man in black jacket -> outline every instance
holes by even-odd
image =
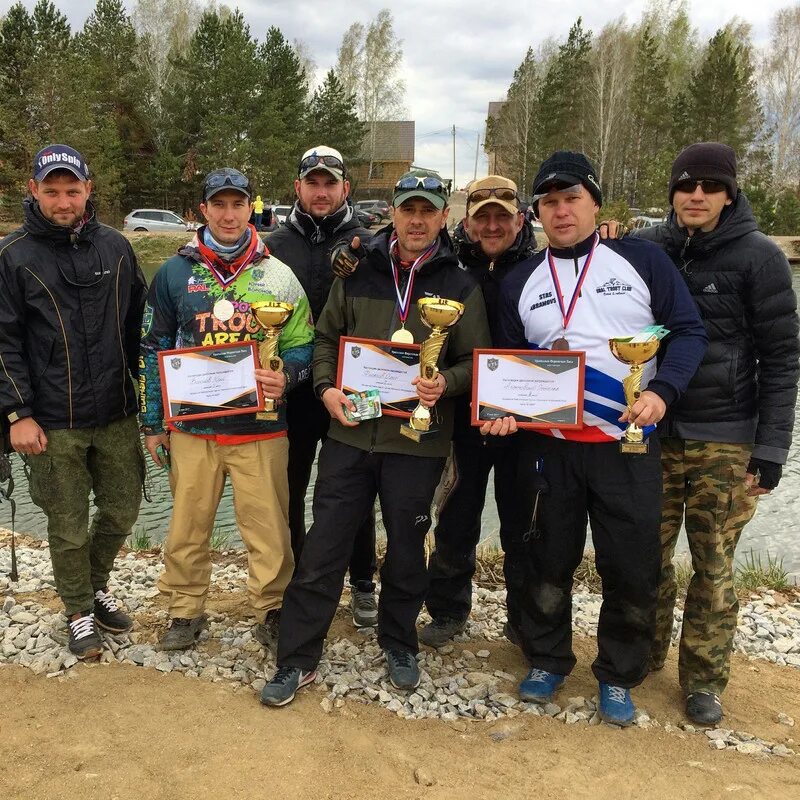
[[[749,203],[737,185],[735,152],[725,144],[709,142],[690,145],[679,154],[673,165],[669,188],[672,211],[666,223],[638,233],[662,246],[678,267],[701,313],[710,343],[700,367],[682,398],[671,406],[660,425],[664,492],[661,533],[662,559],[656,636],[651,653],[651,670],[662,669],[671,640],[676,587],[672,556],[684,517],[694,569],[685,604],[679,654],[679,680],[687,699],[687,716],[699,724],[715,724],[723,717],[719,696],[727,684],[738,606],[733,579],[734,552],[742,530],[753,515],[758,495],[769,494],[778,484],[791,442],[799,369],[798,320],[789,264],[780,249],[759,231]]]
[[[471,425],[469,395],[462,395],[455,399],[455,419],[451,468],[454,480],[452,488],[439,503],[434,549],[429,562],[430,587],[425,602],[433,621],[420,630],[420,640],[429,646],[440,647],[465,628],[471,608],[472,578],[475,571],[475,550],[480,538],[482,514],[490,471],[494,468],[494,492],[500,524],[500,540],[505,554],[504,573],[507,591],[507,636],[515,642],[518,623],[518,594],[522,587],[523,573],[522,537],[530,522],[530,510],[522,499],[530,494],[529,488],[517,486],[518,476],[524,472],[518,469],[521,437],[484,437]],[[471,183],[467,197],[466,216],[455,232],[456,251],[462,264],[482,288],[491,332],[495,333],[500,282],[516,264],[532,256],[536,249],[536,242],[531,228],[520,211],[517,187],[513,181],[497,175],[490,175]]]
[[[98,657],[103,645],[96,626],[116,633],[128,630],[132,624],[108,591],[108,578],[116,556],[138,514],[143,473],[135,388],[138,360],[138,345],[146,285],[129,242],[118,232],[97,222],[90,198],[92,186],[84,156],[66,145],[44,147],[36,156],[29,188],[33,198],[24,202],[25,224],[0,242],[0,408],[10,424],[10,445],[30,463],[30,498],[45,511],[55,583],[69,622],[69,649],[80,659]],[[89,528],[89,492],[93,492],[96,513]]]
[[[287,221],[267,238],[268,248],[277,258],[290,266],[306,292],[314,320],[319,319],[333,281],[329,254],[336,245],[355,237],[366,238],[370,233],[360,225],[348,196],[350,188],[341,154],[335,149],[321,145],[306,151],[300,160],[295,188],[297,199]],[[327,437],[331,417],[314,395],[312,383],[306,380],[290,392],[287,398],[287,417],[289,444],[289,520],[295,565],[299,563],[306,532],[305,522],[306,496],[317,445]],[[377,624],[377,608],[373,578],[376,570],[374,513],[370,513],[359,528],[349,566],[353,620],[359,628]]]

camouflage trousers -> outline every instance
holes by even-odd
[[[45,431],[49,442],[45,453],[29,456],[31,500],[44,511],[48,520],[48,538],[56,588],[68,615],[93,609],[95,590],[106,587],[114,561],[138,515],[141,500],[144,463],[138,429],[137,417],[133,415],[101,427]],[[95,514],[89,527],[89,507],[90,491],[94,494]]]
[[[685,512],[685,524],[694,572],[687,591],[679,650],[679,682],[685,692],[708,691],[720,694],[727,685],[730,671],[730,655],[737,623],[738,602],[733,579],[735,550],[742,531],[755,512],[756,498],[747,496],[744,478],[753,445],[721,443],[665,438],[662,442],[663,500],[661,530],[662,557],[655,638],[651,653],[651,670],[663,667],[670,644],[677,587],[672,560]]]

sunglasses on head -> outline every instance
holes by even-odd
[[[439,179],[432,176],[426,176],[422,177],[414,176],[407,176],[400,179],[395,186],[395,191],[402,190],[417,189],[419,188],[436,193],[444,194],[446,193],[444,185]]]
[[[320,165],[337,169],[344,173],[344,166],[341,160],[332,155],[321,155],[313,154],[301,160],[299,167],[299,174]]]
[[[468,194],[467,205],[487,200],[493,196],[499,200],[510,202],[518,201],[518,196],[517,192],[510,188],[506,187],[490,187],[476,190]]]
[[[679,182],[675,187],[675,191],[685,192],[690,194],[695,192],[699,185],[705,194],[713,194],[727,191],[726,185],[718,181],[703,179],[698,180],[687,180]]]
[[[217,189],[224,186],[229,186],[250,192],[250,183],[246,176],[237,170],[229,168],[224,168],[211,173],[206,177],[204,185],[205,189]]]
[[[583,187],[581,183],[570,185],[566,185],[560,182],[555,182],[539,187],[538,192],[533,195],[531,202],[535,203],[547,196],[552,191],[561,191],[573,194],[580,194]]]

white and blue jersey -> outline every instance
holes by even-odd
[[[641,240],[629,238],[598,242],[566,330],[546,250],[519,264],[504,280],[500,299],[497,347],[521,349],[550,349],[555,340],[566,337],[571,351],[584,351],[586,360],[583,426],[580,430],[550,429],[544,432],[570,440],[596,442],[618,440],[627,425],[617,420],[626,408],[622,382],[631,369],[611,354],[608,339],[635,335],[648,325],[661,324],[671,331],[659,350],[658,367],[655,359],[644,365],[642,385],[662,398],[668,406],[684,392],[705,353],[707,337],[693,299],[671,260],[657,247]],[[564,310],[568,309],[595,238],[594,234],[571,249],[550,249],[562,294]]]

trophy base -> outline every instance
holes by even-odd
[[[425,441],[431,441],[438,437],[439,429],[417,430],[406,423],[400,426],[400,431],[402,435],[418,443]]]
[[[624,440],[624,439],[620,441],[619,447],[621,454],[647,454],[649,451],[649,441],[645,440],[641,442],[632,442]]]
[[[278,411],[263,411],[256,413],[256,419],[260,421],[276,421],[279,419],[279,415]]]

